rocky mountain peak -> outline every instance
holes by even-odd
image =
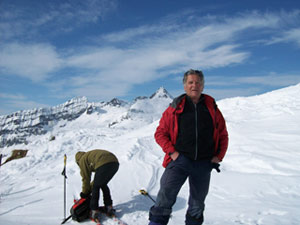
[[[173,98],[164,87],[160,87],[154,94],[150,96],[150,99],[157,98],[171,98],[171,99]]]
[[[112,100],[107,103],[107,105],[114,106],[118,106],[116,107],[121,106],[128,104],[126,102],[117,98],[113,98]]]

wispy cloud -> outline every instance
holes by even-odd
[[[109,13],[113,11],[117,8],[117,4],[115,0],[86,0],[84,1],[77,0],[73,1],[68,1],[60,2],[62,1],[54,2],[48,2],[49,6],[47,10],[46,7],[33,24],[35,26],[41,26],[45,24],[55,24],[55,26],[61,27],[65,29],[69,29],[71,30],[75,27],[80,26],[87,23],[95,23],[105,17],[107,13]]]
[[[40,1],[31,2],[31,4],[25,4],[20,7],[16,7],[12,1],[5,1],[1,2],[2,7],[0,7],[0,32],[1,34],[0,39],[5,40],[13,39],[22,37],[24,39],[30,39],[37,36],[39,37],[43,34],[50,35],[49,30],[52,36],[54,34],[59,35],[63,32],[69,32],[76,28],[77,28],[88,23],[95,23],[106,17],[107,14],[117,9],[117,4],[115,0],[87,0],[83,1],[79,0],[65,1],[54,0],[56,1],[38,2]]]
[[[272,38],[272,40],[267,41],[267,44],[272,45],[270,44],[283,43],[290,43],[288,42],[296,43],[300,48],[300,27],[298,28],[290,29],[290,30],[283,32],[281,36]]]
[[[100,85],[122,82],[123,88],[116,88],[116,95],[122,95],[125,90],[129,90],[132,85],[146,82],[167,76],[173,73],[180,73],[188,68],[196,68],[207,69],[223,67],[230,65],[244,63],[252,54],[240,49],[239,38],[250,29],[267,29],[278,26],[281,18],[273,14],[261,14],[257,12],[253,12],[247,14],[229,18],[223,18],[224,20],[215,19],[210,17],[205,19],[208,23],[203,22],[198,25],[188,26],[181,26],[183,20],[170,22],[163,24],[143,26],[105,35],[98,44],[100,47],[91,46],[90,48],[80,49],[75,53],[67,58],[66,62],[68,66],[93,74],[93,76],[78,77],[71,82],[74,86],[76,90],[82,90],[82,85],[93,86],[96,80],[102,83]],[[80,85],[76,85],[80,79]],[[98,88],[86,88],[95,90]],[[103,86],[101,90],[106,90]],[[106,47],[102,47],[105,43]],[[102,91],[98,89],[98,93]]]
[[[1,46],[0,59],[0,73],[25,77],[33,81],[42,83],[46,86],[51,86],[65,94],[84,95],[94,98],[101,96],[121,96],[126,94],[134,85],[149,82],[172,74],[181,73],[188,68],[199,68],[206,70],[234,65],[243,64],[251,57],[251,51],[243,46],[241,40],[250,34],[253,40],[261,39],[261,33],[269,32],[270,40],[277,34],[279,29],[285,31],[285,40],[299,40],[299,29],[285,30],[285,25],[295,19],[299,19],[299,10],[292,13],[283,12],[279,14],[273,13],[249,12],[229,17],[225,16],[215,17],[210,16],[200,17],[195,15],[183,18],[179,16],[170,18],[157,24],[151,24],[110,33],[94,39],[97,41],[88,46],[74,47],[70,49],[58,49],[51,44],[39,43],[27,44],[19,42],[6,43]],[[99,19],[103,12],[98,12],[97,7],[104,9],[107,5],[107,10],[111,10],[114,6],[109,5],[107,1],[102,1],[102,5],[95,5],[97,1],[88,1],[81,6],[78,1],[72,9],[69,4],[61,4],[57,7],[53,5],[47,14],[39,17],[31,26],[39,27],[56,22],[64,23],[64,20],[70,21],[78,17],[78,22],[92,22]],[[241,79],[235,82],[253,82],[259,78],[250,77]],[[88,15],[86,14],[91,7],[95,9]],[[65,14],[61,18],[57,18],[59,14]],[[6,17],[14,17],[7,13]],[[53,80],[49,80],[52,76]]]
[[[4,45],[0,45],[0,72],[3,74],[9,74],[27,78],[35,82],[44,80],[48,77],[51,72],[57,71],[61,64],[61,60],[54,47],[50,45],[46,44],[27,44],[11,43]]]

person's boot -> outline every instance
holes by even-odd
[[[185,224],[188,225],[202,225],[204,220],[203,215],[203,213],[200,218],[197,218],[190,216],[187,212],[186,217]]]
[[[110,217],[116,216],[115,215],[116,210],[111,206],[105,206],[106,211],[106,215]]]
[[[101,214],[99,210],[91,210],[90,215],[90,219],[97,223],[101,222],[100,221],[100,218]]]

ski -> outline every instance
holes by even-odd
[[[127,225],[127,223],[126,223],[119,218],[118,218],[116,214],[112,215],[113,216],[107,215],[107,213],[105,211],[104,207],[99,207],[100,213],[101,213],[101,217],[102,219],[104,215],[105,219],[114,221],[116,225]]]
[[[126,223],[117,217],[115,216],[113,216],[112,219],[116,222],[117,222],[118,225],[128,225]]]
[[[64,219],[62,223],[62,224],[66,222],[68,219],[66,217],[66,178],[67,180],[66,172],[66,168],[67,156],[68,155],[64,154],[64,166],[63,170],[61,174],[64,176]]]
[[[97,225],[105,225],[101,223],[104,221],[109,220],[115,221],[113,222],[117,225],[127,225],[127,223],[126,223],[120,219],[115,216],[110,217],[103,213],[101,213],[101,215],[105,215],[105,219],[103,216],[101,219],[103,221],[99,222],[98,222],[94,220],[93,220],[96,224]]]

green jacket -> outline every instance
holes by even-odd
[[[82,193],[87,194],[91,193],[92,189],[91,178],[92,172],[95,172],[97,168],[105,164],[113,162],[118,162],[117,158],[114,154],[110,152],[105,150],[104,150],[97,149],[86,152],[77,152],[75,156],[76,162],[80,168],[80,172],[82,179]]]

